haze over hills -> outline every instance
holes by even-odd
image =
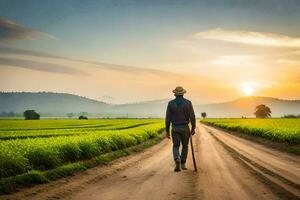
[[[33,93],[24,92],[20,93],[0,93],[0,112],[10,112],[21,113],[28,109],[33,109],[40,113],[42,117],[53,116],[62,117],[71,112],[74,113],[87,112],[89,116],[94,117],[164,117],[166,106],[169,100],[167,99],[148,101],[126,104],[110,104],[75,95],[63,93],[51,93],[45,92]],[[208,117],[253,117],[254,107],[260,104],[265,104],[271,108],[273,117],[280,117],[289,114],[300,114],[300,100],[285,100],[268,97],[244,97],[228,102],[199,105],[193,105],[197,116],[200,117],[200,112],[207,112]]]
[[[0,112],[9,112],[11,111],[17,113],[21,113],[28,109],[33,109],[42,114],[60,114],[58,115],[65,114],[71,112],[77,113],[82,112],[86,112],[93,113],[104,109],[110,105],[102,102],[79,96],[70,94],[62,93],[58,93],[40,92],[36,93],[26,92],[15,93],[0,93]]]
[[[231,101],[222,103],[218,103],[202,105],[196,105],[194,110],[201,111],[206,111],[209,117],[243,117],[241,116],[248,117],[254,117],[254,110],[257,105],[264,104],[271,108],[272,113],[272,117],[281,117],[285,115],[292,114],[296,115],[300,114],[300,100],[286,100],[269,97],[244,97]]]

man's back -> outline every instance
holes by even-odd
[[[188,125],[190,121],[192,125],[192,129],[195,128],[195,116],[192,104],[190,101],[184,98],[182,97],[184,96],[176,96],[176,98],[170,101],[168,104],[166,115],[166,128],[168,132],[169,130],[170,123],[172,123],[172,126],[177,126]]]

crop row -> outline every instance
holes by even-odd
[[[163,123],[159,122],[129,129],[119,130],[112,130],[108,131],[98,130],[80,135],[43,138],[18,139],[1,141],[0,144],[0,178],[12,176],[23,173],[33,169],[44,170],[55,168],[69,162],[75,162],[80,160],[89,159],[97,155],[121,149],[138,144],[144,141],[157,136],[163,129]]]
[[[256,136],[262,137],[273,141],[282,142],[286,142],[292,144],[300,144],[300,119],[203,119],[202,122],[229,130]]]
[[[97,125],[93,125],[77,128],[71,127],[73,128],[46,129],[34,130],[26,129],[14,130],[0,131],[0,140],[21,139],[28,138],[45,137],[64,136],[68,136],[85,134],[99,130],[116,130],[127,129],[136,127],[148,124],[154,123],[154,121],[136,120],[131,120],[133,121],[128,121],[124,123],[117,122],[111,123],[100,123]]]
[[[71,119],[69,120],[0,120],[0,131],[9,131],[32,130],[40,130],[63,129],[68,129],[81,128],[96,127],[100,125],[113,125],[120,124],[135,123],[152,122],[156,122],[160,120],[154,119],[105,119],[83,120],[79,120]]]
[[[110,122],[107,120],[87,120],[89,121],[83,120],[2,120],[4,119],[0,120],[0,130],[26,130],[49,129],[53,128],[57,129],[61,128],[76,127],[94,125],[96,125],[100,123],[113,123],[117,122],[113,120]]]

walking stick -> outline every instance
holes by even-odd
[[[190,138],[191,148],[193,161],[194,167],[194,171],[197,172],[197,168],[194,154],[193,142],[192,137],[193,136],[190,132]]]

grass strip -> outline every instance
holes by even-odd
[[[221,127],[215,124],[201,121],[203,124],[207,125],[236,136],[255,142],[266,146],[280,151],[292,154],[299,155],[300,155],[300,144],[289,144],[291,143],[283,142],[273,141],[269,139],[261,137],[262,136],[256,136],[242,132],[238,130],[233,131],[224,127]]]
[[[226,129],[230,131],[234,131],[250,135],[261,137],[275,142],[286,143],[293,145],[296,144],[300,144],[300,119],[294,119],[272,118],[265,119],[251,118],[244,119],[232,118],[207,118],[200,121],[206,123],[220,127]]]
[[[164,138],[164,134],[159,134],[157,137],[153,138],[135,146],[129,147],[128,148],[100,155],[89,160],[72,163],[61,166],[51,170],[43,171],[32,170],[26,173],[11,177],[0,179],[0,194],[7,194],[12,193],[16,191],[21,188],[38,184],[46,183],[65,177],[73,175],[79,171],[83,171],[87,169],[101,165],[105,165],[114,160],[121,157],[127,156],[134,153],[140,152],[145,149],[150,147],[160,142]]]
[[[5,132],[0,132],[0,141],[3,140],[3,141],[6,140],[23,139],[36,138],[41,138],[58,137],[71,136],[82,135],[87,134],[87,132],[81,133],[83,132],[77,131],[81,129],[72,128],[77,130],[76,131],[76,132],[65,134],[67,133],[60,133],[52,134],[54,133],[44,134],[34,134],[30,133],[31,135],[26,134],[18,135],[1,135],[1,134],[5,134]],[[114,128],[114,125],[105,125],[92,127],[90,130],[90,127],[83,127],[84,129],[84,131],[95,131],[94,127],[95,128],[96,127],[100,128],[98,130],[104,131],[113,130],[111,131],[120,130],[124,130],[134,128],[141,126],[147,125],[150,124],[154,124],[152,123],[144,123],[140,124],[136,124],[128,126],[118,127]],[[57,128],[59,129],[54,129],[52,130],[57,130],[58,132],[63,128]],[[46,129],[41,129],[41,131],[45,130]],[[113,128],[108,128],[111,127]]]
[[[151,124],[135,128],[127,129],[123,130],[95,131],[91,133],[76,136],[52,137],[46,139],[44,138],[37,138],[21,140],[0,141],[0,179],[22,174],[28,171],[35,170],[45,170],[54,169],[65,164],[72,162],[72,163],[93,158],[93,157],[132,146],[136,145],[159,135],[159,132],[163,130],[163,126],[161,122],[156,124]]]

